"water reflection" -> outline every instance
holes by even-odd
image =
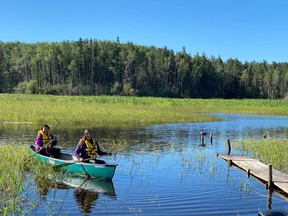
[[[107,180],[97,179],[85,178],[74,175],[62,175],[57,179],[61,182],[74,188],[80,188],[84,190],[91,191],[98,193],[107,194],[105,195],[115,196],[115,192],[114,185],[112,180]]]
[[[77,205],[81,208],[83,213],[91,213],[91,210],[96,204],[100,194],[102,194],[110,196],[114,198],[116,198],[116,196],[114,186],[112,180],[91,179],[87,178],[83,178],[78,176],[72,175],[62,175],[58,178],[60,182],[60,183],[66,185],[75,189],[73,193],[74,198]]]
[[[75,189],[74,193],[74,197],[76,202],[82,209],[84,213],[91,213],[91,209],[92,205],[95,205],[95,203],[98,198],[98,193],[92,191],[86,190],[80,187],[79,187]]]

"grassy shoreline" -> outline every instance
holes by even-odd
[[[0,94],[1,107],[0,112],[0,122],[5,123],[40,124],[44,122],[59,124],[96,124],[102,126],[143,125],[167,123],[202,122],[203,121],[217,121],[217,119],[208,114],[212,112],[227,113],[265,114],[268,115],[288,115],[288,100],[271,100],[249,99],[237,100],[233,99],[229,100],[221,99],[181,99],[163,98],[141,97],[103,96],[60,96],[44,95]]]
[[[288,160],[287,162],[288,154],[288,140],[284,138],[282,139],[267,138],[267,139],[256,140],[254,139],[247,139],[243,140],[239,143],[234,146],[238,150],[242,151],[243,154],[247,155],[251,155],[251,157],[256,158],[268,164],[269,163],[273,165],[273,168],[275,168],[283,172],[288,173]]]

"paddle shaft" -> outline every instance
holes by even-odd
[[[81,162],[79,163],[84,162],[92,159],[90,158],[86,158],[88,159],[85,159],[81,161],[75,160],[75,161],[71,163],[67,163],[53,166],[53,169],[57,169],[68,166],[74,164],[78,162]]]
[[[44,148],[45,148],[54,141],[54,140],[55,139],[51,140],[38,150],[36,152],[35,150],[35,154],[33,156],[38,153]]]

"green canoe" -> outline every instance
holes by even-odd
[[[87,176],[92,178],[111,179],[113,178],[117,165],[118,164],[98,164],[92,163],[78,162],[74,161],[72,155],[64,153],[60,153],[57,157],[50,157],[39,154],[35,151],[35,146],[31,145],[30,148],[30,152],[39,160],[45,163],[52,165],[53,167],[62,171],[71,173],[76,174],[80,176]]]

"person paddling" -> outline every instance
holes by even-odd
[[[93,138],[92,134],[92,130],[88,129],[87,128],[84,132],[83,136],[79,141],[75,149],[74,154],[74,159],[79,161],[80,162],[89,162],[93,161],[93,163],[105,164],[105,161],[96,159],[97,154],[100,155],[112,155],[112,153],[110,152],[106,152],[101,150],[97,141]]]
[[[56,157],[60,152],[60,149],[53,147],[57,144],[57,140],[56,136],[50,133],[50,127],[46,124],[44,124],[38,132],[36,137],[35,140],[35,150],[36,152],[46,156],[52,156]]]

